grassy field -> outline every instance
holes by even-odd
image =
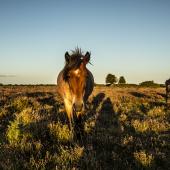
[[[108,170],[113,169],[117,170],[144,169],[149,169],[168,170],[170,163],[170,112],[167,108],[165,102],[165,88],[146,88],[132,87],[125,88],[96,86],[93,93],[90,97],[87,111],[83,118],[84,134],[79,140],[75,138],[73,134],[69,129],[67,125],[68,121],[65,112],[61,98],[57,95],[55,86],[0,86],[0,169],[8,170],[13,169],[33,169],[80,170],[90,169],[95,170]]]

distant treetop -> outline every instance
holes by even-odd
[[[106,76],[106,84],[115,84],[117,81],[117,77],[115,75],[109,74]]]
[[[120,76],[118,84],[125,84],[126,82],[125,78],[123,77],[125,76]]]

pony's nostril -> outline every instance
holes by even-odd
[[[76,110],[76,106],[74,102],[73,106],[73,110],[77,111]]]
[[[73,109],[77,112],[81,112],[83,108],[83,104],[73,104]]]
[[[83,107],[83,104],[80,104],[79,107],[79,111],[82,111]]]

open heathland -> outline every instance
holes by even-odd
[[[31,169],[82,170],[86,169],[107,170],[113,169],[117,170],[134,169],[157,169],[162,170],[170,167],[170,117],[170,112],[165,102],[165,88],[125,87],[115,87],[95,86],[94,90],[87,103],[87,110],[83,116],[83,124],[84,132],[76,139],[74,132],[69,130],[68,123],[63,102],[56,91],[56,86],[0,86],[0,169],[6,170],[15,169]]]

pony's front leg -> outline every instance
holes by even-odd
[[[71,102],[70,102],[67,100],[64,101],[64,102],[67,115],[69,122],[69,129],[72,130],[73,128],[73,111]]]

